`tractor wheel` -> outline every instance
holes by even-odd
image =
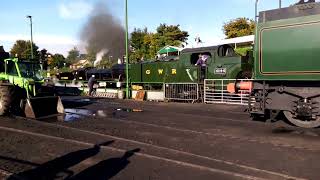
[[[320,126],[320,117],[318,117],[314,120],[307,120],[295,118],[292,113],[293,112],[287,111],[285,111],[283,112],[288,121],[295,125],[299,127],[308,128],[315,128]]]
[[[10,113],[21,116],[24,116],[24,111],[25,101],[27,97],[25,90],[19,87],[16,86],[10,90],[11,94],[11,97]]]
[[[11,98],[12,100],[11,94],[12,96],[11,90],[11,86],[0,86],[0,115],[4,115],[8,113],[10,109],[11,103]]]

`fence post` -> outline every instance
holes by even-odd
[[[203,91],[203,102],[206,103],[206,88],[205,90],[206,85],[207,81],[206,83],[207,80],[205,78],[204,82]]]
[[[223,104],[224,100],[224,80],[222,80],[221,83],[221,98],[222,96],[221,101]]]
[[[240,91],[240,94],[241,102],[239,103],[243,104],[243,91]]]
[[[197,102],[199,99],[199,84],[196,85],[197,89],[196,87],[197,91]]]

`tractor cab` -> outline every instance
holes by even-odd
[[[41,81],[41,83],[44,79],[44,78],[41,73],[41,68],[39,64],[34,62],[19,62],[18,65],[20,72],[21,77],[29,78],[33,79],[37,81]]]
[[[35,81],[38,81],[43,82],[44,79],[41,73],[41,68],[39,64],[35,62],[27,61],[20,61],[16,58],[12,59],[5,59],[5,74],[16,76],[22,78],[31,79]]]

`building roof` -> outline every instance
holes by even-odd
[[[244,36],[235,38],[225,39],[222,40],[216,44],[215,45],[233,44],[251,43],[255,42],[254,41],[254,35],[250,35],[248,36]]]
[[[205,47],[191,48],[186,48],[182,50],[182,53],[192,52],[193,53],[206,51],[210,51],[218,48],[218,46],[207,46]]]
[[[72,66],[86,65],[86,64],[90,62],[87,60],[79,60],[79,61],[71,65]]]

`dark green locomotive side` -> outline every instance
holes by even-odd
[[[308,2],[285,8],[260,12],[255,39],[255,56],[254,79],[252,90],[252,99],[255,100],[249,103],[251,114],[255,117],[260,116],[274,120],[282,112],[290,122],[297,126],[311,128],[320,126],[320,52],[320,38],[319,34],[320,26],[320,3]]]
[[[156,60],[134,64],[130,64],[129,73],[130,82],[133,83],[202,83],[204,79],[224,79],[247,78],[251,78],[251,74],[253,63],[252,54],[248,52],[247,56],[238,55],[230,45],[223,45],[221,46],[217,46],[185,49],[176,57],[168,57],[162,60]],[[195,65],[198,59],[200,54],[209,56],[206,62],[205,70],[201,70],[201,67]]]

